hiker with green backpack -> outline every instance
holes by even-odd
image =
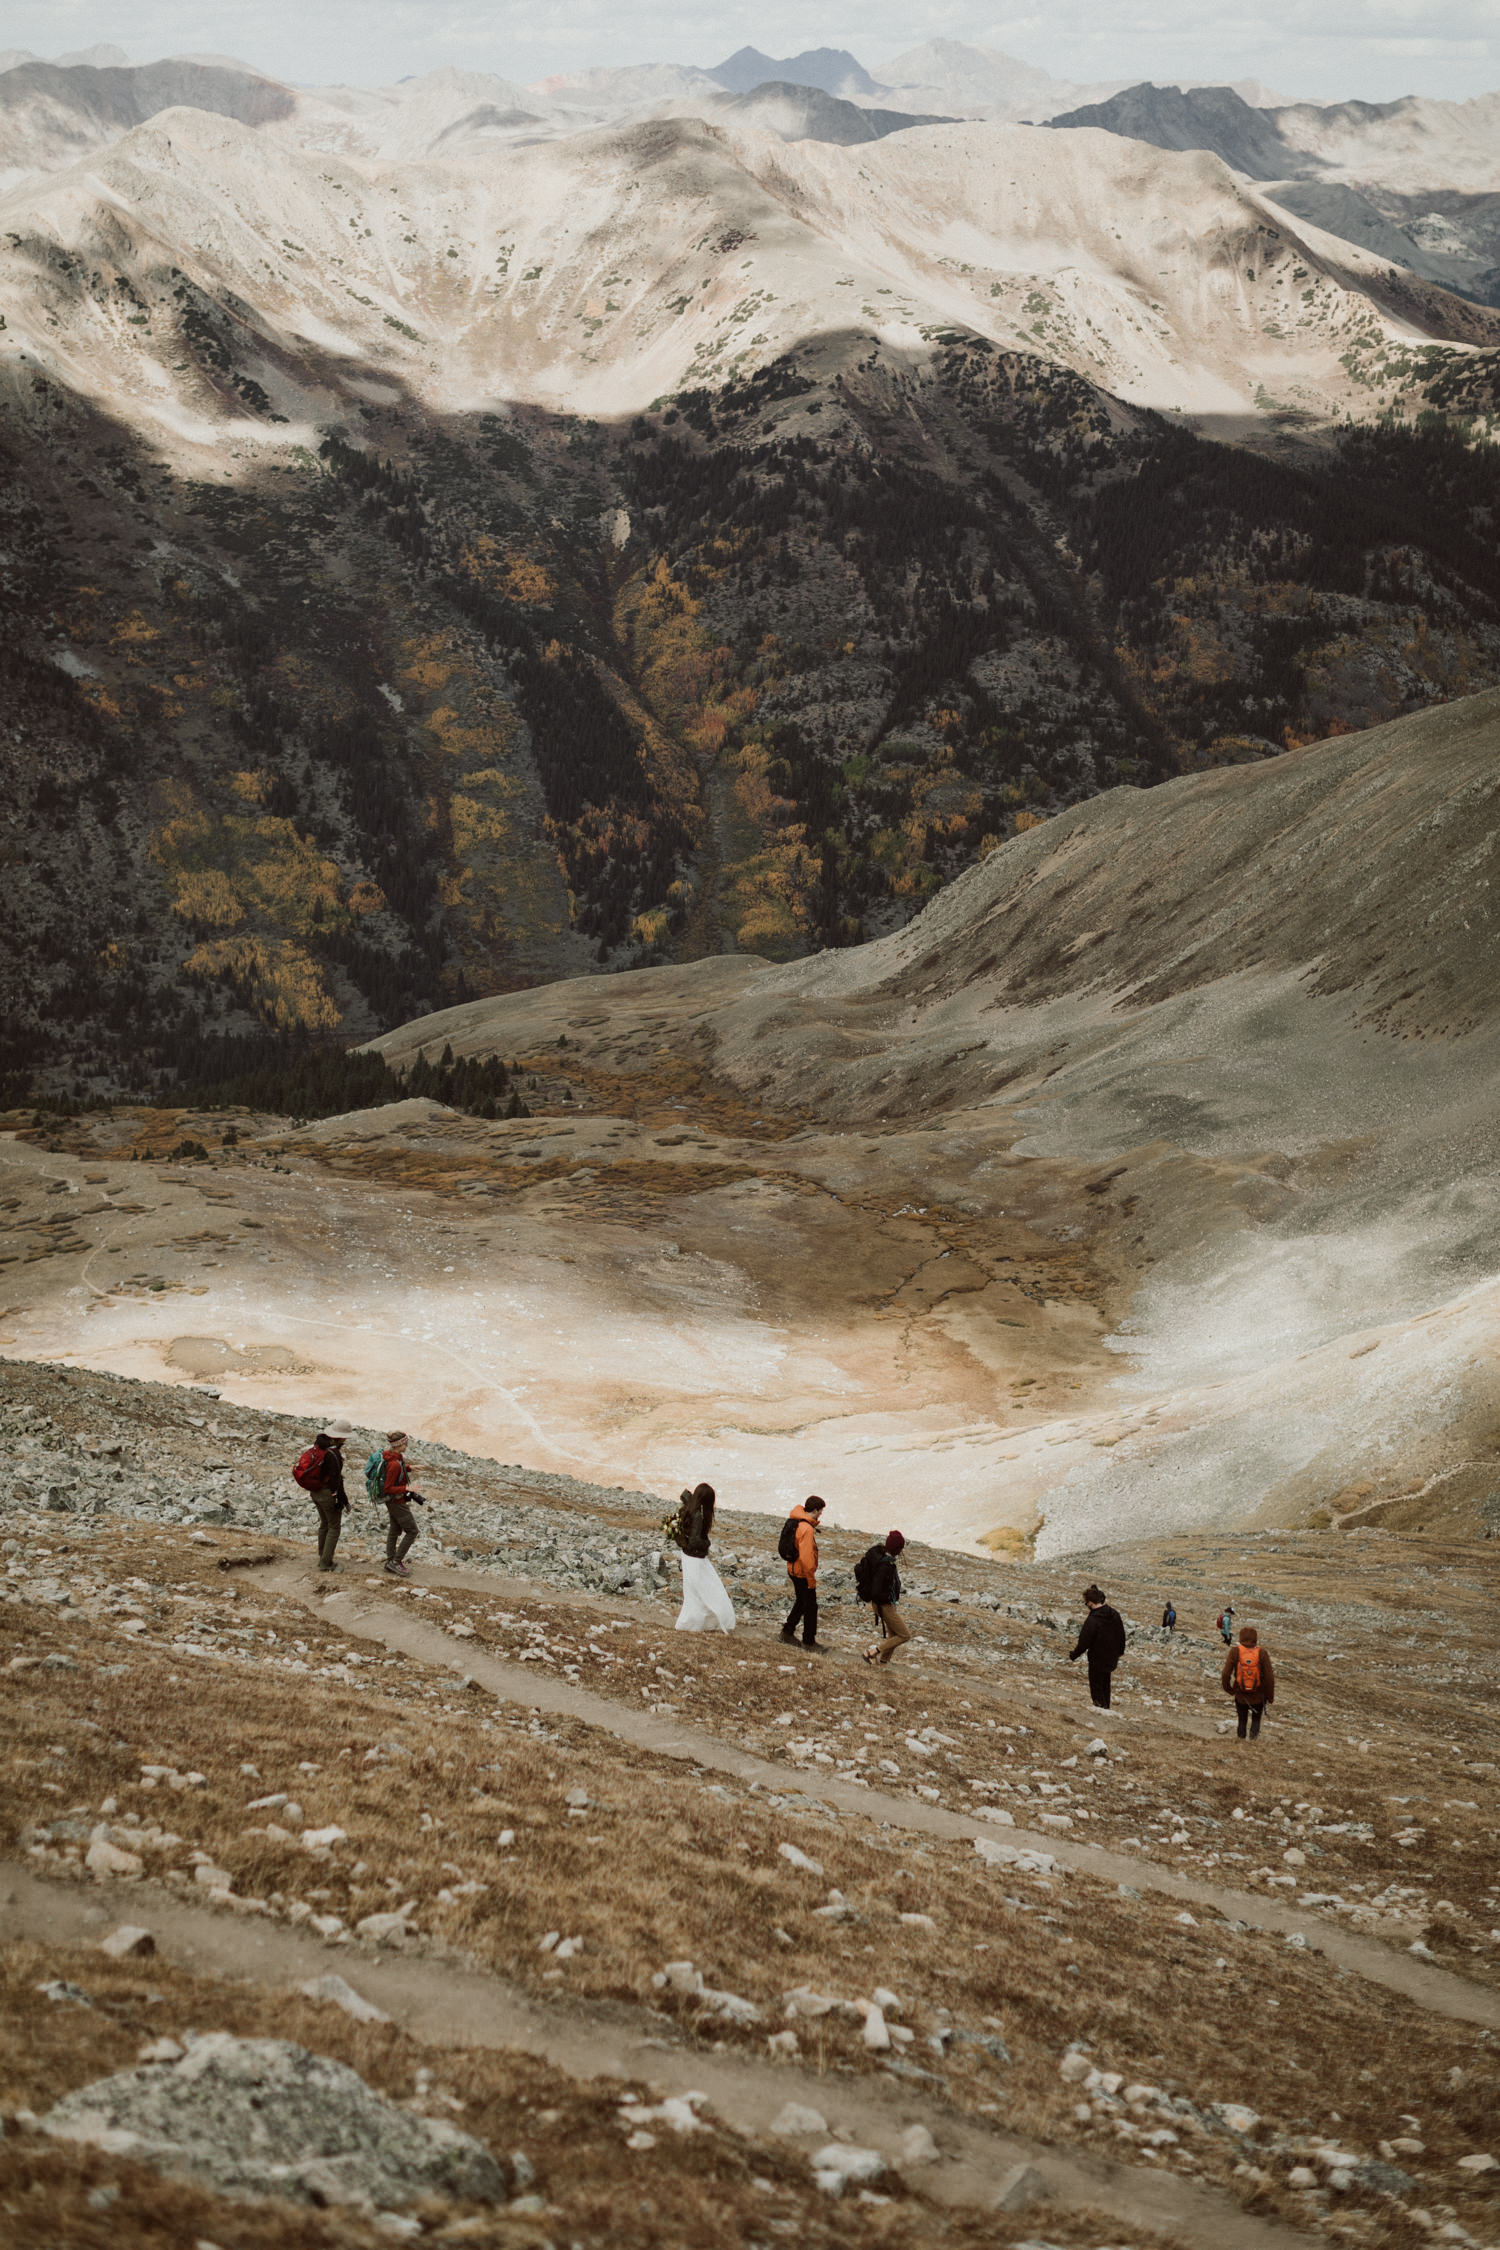
[[[901,1583],[896,1559],[906,1546],[903,1533],[894,1529],[859,1558],[854,1567],[854,1585],[859,1601],[871,1604],[881,1628],[881,1638],[864,1651],[865,1663],[880,1666],[890,1663],[898,1651],[910,1638],[909,1630],[899,1613]]]
[[[389,1431],[385,1447],[371,1452],[365,1466],[366,1491],[373,1504],[385,1506],[388,1516],[385,1573],[402,1577],[409,1576],[405,1559],[418,1535],[418,1524],[412,1512],[412,1505],[425,1505],[424,1497],[410,1488],[410,1470],[405,1451],[407,1432]]]

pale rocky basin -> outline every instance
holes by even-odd
[[[775,969],[740,957],[559,984],[446,1010],[380,1042],[397,1063],[420,1051],[522,1057],[539,1115],[492,1126],[410,1102],[297,1129],[267,1121],[213,1162],[142,1166],[126,1159],[172,1125],[136,1113],[0,1143],[9,1239],[0,1350],[218,1386],[243,1401],[406,1428],[489,1456],[664,1495],[706,1474],[732,1506],[773,1511],[821,1489],[849,1524],[902,1525],[937,1543],[1067,1549],[1213,1523],[1370,1520],[1500,1526],[1494,867],[1500,696],[1488,695],[1271,762],[1099,798],[994,853],[895,938]]]

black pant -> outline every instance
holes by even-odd
[[[803,1642],[807,1647],[816,1643],[818,1616],[818,1600],[815,1588],[802,1579],[794,1579],[795,1597],[792,1608],[783,1629],[784,1635],[792,1636],[800,1618],[803,1622]]]
[[[332,1566],[342,1526],[343,1506],[332,1492],[320,1492],[312,1494],[319,1516],[318,1555],[320,1567]]]
[[[1238,1714],[1237,1737],[1245,1740],[1247,1733],[1247,1720],[1249,1739],[1256,1739],[1260,1731],[1264,1709],[1264,1703],[1238,1705]]]
[[[1097,1659],[1091,1655],[1088,1659],[1088,1673],[1091,1701],[1096,1707],[1111,1708],[1111,1687],[1113,1666],[1105,1660]]]

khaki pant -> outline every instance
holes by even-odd
[[[900,1614],[898,1606],[893,1604],[872,1604],[877,1619],[884,1630],[884,1637],[872,1645],[871,1655],[874,1662],[881,1664],[889,1663],[902,1645],[909,1640],[910,1634]]]
[[[387,1561],[402,1562],[417,1538],[419,1527],[410,1507],[406,1502],[398,1499],[388,1499],[386,1503],[388,1511],[388,1526],[386,1550]]]
[[[332,1492],[319,1491],[312,1495],[319,1517],[318,1557],[320,1568],[327,1569],[334,1568],[334,1556],[342,1527],[343,1510],[341,1504]]]

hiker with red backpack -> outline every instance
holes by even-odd
[[[1265,1710],[1275,1698],[1275,1676],[1269,1652],[1259,1646],[1257,1629],[1248,1625],[1239,1631],[1237,1644],[1231,1647],[1223,1667],[1221,1683],[1225,1691],[1235,1697],[1238,1716],[1237,1739],[1250,1739],[1258,1739]]]
[[[334,1557],[342,1526],[342,1520],[350,1505],[344,1486],[342,1448],[354,1430],[346,1421],[334,1420],[305,1449],[293,1469],[294,1480],[313,1500],[319,1514],[318,1563],[319,1571],[332,1572],[337,1568]]]

